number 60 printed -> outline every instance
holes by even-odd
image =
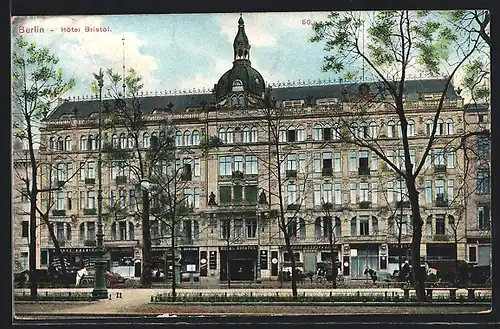
[[[309,19],[302,19],[302,25],[310,25],[314,23],[315,22]]]

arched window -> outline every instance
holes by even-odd
[[[68,135],[65,139],[65,150],[67,151],[71,151],[71,137],[69,136]]]
[[[64,138],[60,137],[59,136],[57,144],[57,148],[59,151],[63,151],[64,149],[64,144],[63,139]]]
[[[314,235],[316,239],[321,238],[322,234],[322,219],[321,217],[317,217],[315,221],[314,231]]]
[[[447,119],[446,122],[446,129],[445,133],[448,135],[454,134],[453,124],[453,120],[451,119]]]
[[[293,126],[289,126],[287,130],[287,140],[288,142],[292,142],[296,141],[296,134],[295,127]]]
[[[415,124],[414,120],[410,119],[408,120],[407,133],[408,137],[413,137],[415,134]]]
[[[243,142],[246,143],[251,142],[251,131],[249,127],[244,127],[243,132]]]
[[[84,151],[88,150],[87,140],[87,136],[81,136],[80,141],[80,150]]]
[[[182,146],[182,133],[180,131],[176,131],[175,145],[178,146]]]
[[[158,139],[156,132],[152,132],[149,141],[150,139],[150,148],[155,149],[159,148],[158,147],[159,142]]]
[[[443,135],[444,133],[444,124],[442,119],[440,117],[437,121],[436,131],[436,135]]]
[[[226,132],[226,142],[229,143],[233,143],[234,137],[234,133],[232,128],[228,128]]]
[[[351,219],[350,226],[351,226],[350,229],[350,235],[352,236],[356,236],[357,230],[357,219],[358,218],[354,217]]]
[[[120,147],[121,149],[125,149],[127,146],[127,141],[126,137],[124,133],[123,132],[120,136]]]
[[[132,149],[133,147],[134,149],[135,143],[134,136],[131,134],[129,134],[128,137],[128,148]]]
[[[80,241],[84,241],[85,239],[85,223],[81,223],[79,226],[79,239]]]
[[[359,132],[359,136],[361,139],[365,139],[369,137],[368,132],[368,127],[366,122],[361,122],[360,125]]]
[[[133,240],[135,239],[134,224],[131,222],[127,223],[129,224],[129,240]]]
[[[378,234],[378,219],[374,216],[372,216],[372,231],[374,235]]]
[[[94,150],[96,149],[95,145],[95,141],[93,135],[89,135],[88,138],[88,149],[90,150]]]
[[[279,132],[279,142],[286,142],[286,136],[287,132],[285,128],[286,127],[280,127]]]
[[[112,147],[115,149],[119,148],[119,140],[117,135],[115,134],[113,134],[112,137]]]
[[[351,136],[354,137],[359,136],[358,125],[356,122],[353,122],[351,125]]]
[[[428,136],[431,136],[433,128],[433,121],[432,119],[428,119],[426,122],[426,131]]]
[[[111,226],[111,240],[117,240],[117,233],[116,226],[116,222],[113,222]]]
[[[336,238],[338,238],[342,236],[341,221],[339,217],[335,217],[334,220],[334,231],[333,231]]]
[[[313,128],[313,139],[316,140],[323,140],[323,129],[321,124],[315,124]]]
[[[243,106],[245,105],[245,99],[243,95],[239,95],[238,98],[238,105]]]
[[[222,127],[220,128],[219,129],[218,136],[220,140],[224,143],[226,143],[226,129]]]
[[[194,130],[192,134],[192,145],[197,146],[200,144],[200,140],[199,133],[197,130]]]
[[[369,125],[369,137],[372,139],[376,139],[377,137],[377,125],[375,121],[372,121]]]
[[[304,126],[300,125],[299,125],[296,130],[296,137],[297,141],[304,141],[305,139],[305,131]]]
[[[394,138],[395,134],[395,125],[394,121],[390,120],[387,124],[387,137],[390,138]]]
[[[256,128],[255,126],[251,128],[251,142],[257,142],[258,140],[258,131],[257,126]]]
[[[145,132],[143,135],[142,146],[145,148],[149,148],[150,146],[150,136],[148,132]]]
[[[401,125],[401,121],[398,121],[397,124],[397,133],[399,138],[402,138],[402,132]]]
[[[184,146],[190,146],[191,144],[191,135],[190,131],[186,130],[184,133]]]
[[[56,151],[55,138],[56,137],[51,137],[50,140],[49,144],[50,146],[50,150],[54,151],[55,149]]]

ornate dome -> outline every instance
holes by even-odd
[[[251,63],[249,57],[250,45],[244,29],[244,22],[241,16],[238,21],[238,32],[233,43],[234,57],[233,68],[226,72],[219,80],[216,86],[215,94],[217,103],[220,101],[226,96],[234,92],[243,91],[246,93],[254,96],[260,98],[265,90],[265,82],[262,76],[258,71],[251,67]]]

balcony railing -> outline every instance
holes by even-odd
[[[89,209],[84,209],[83,211],[84,215],[97,215],[97,209],[93,208],[87,208]]]
[[[53,216],[66,216],[66,210],[53,210],[52,213]]]
[[[445,173],[447,172],[447,168],[446,165],[435,165],[434,169],[435,171],[435,173]]]
[[[332,176],[333,174],[333,169],[331,168],[323,168],[322,171],[322,176]]]
[[[367,209],[371,207],[371,202],[369,201],[363,201],[359,202],[359,208],[362,209]]]
[[[438,207],[447,207],[449,205],[448,200],[443,197],[445,196],[439,195],[436,198],[435,202],[435,206]]]
[[[244,176],[243,172],[239,171],[236,171],[232,172],[232,179],[243,179],[244,177]]]
[[[286,177],[289,178],[296,178],[297,176],[297,170],[286,170]]]
[[[323,203],[322,205],[322,209],[325,210],[332,210],[333,208],[333,204],[329,202],[327,203]]]
[[[127,177],[125,176],[117,176],[115,179],[116,184],[120,185],[121,184],[126,184],[127,180]]]
[[[84,246],[96,246],[96,240],[94,239],[88,239],[84,240]]]
[[[358,174],[361,175],[370,175],[370,168],[366,166],[360,166],[362,167],[358,167]]]
[[[88,185],[95,185],[95,178],[85,178],[85,184]]]

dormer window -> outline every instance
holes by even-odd
[[[243,91],[243,84],[241,80],[238,79],[234,81],[232,85],[232,91],[235,92]]]

